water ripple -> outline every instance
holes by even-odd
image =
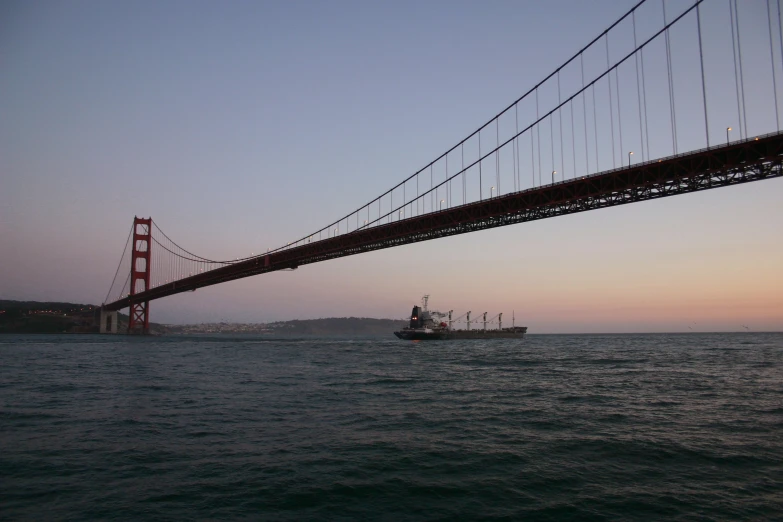
[[[151,338],[91,336],[0,336],[0,471],[3,487],[0,517],[11,519],[212,519],[241,518],[285,520],[491,518],[557,520],[688,520],[775,519],[783,510],[783,334],[529,336],[526,340],[408,343],[384,339],[337,339],[222,336]]]

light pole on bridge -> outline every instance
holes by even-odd
[[[555,182],[555,174],[558,172],[556,171],[552,171],[552,182],[553,186]]]
[[[635,152],[631,151],[628,153],[629,163],[629,169],[631,166],[631,157],[634,153]]]
[[[727,145],[729,145],[730,144],[729,133],[732,129],[732,127],[727,127],[726,131],[727,133]]]

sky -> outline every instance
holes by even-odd
[[[302,237],[351,212],[425,166],[514,101],[626,12],[635,2],[626,0],[322,2],[95,1],[47,2],[6,1],[0,9],[0,298],[101,304],[110,285],[134,216],[150,217],[180,245],[204,257],[222,259],[246,256]],[[151,302],[151,321],[178,323],[222,321],[251,322],[347,316],[400,318],[427,293],[433,309],[512,314],[533,333],[783,330],[783,178],[526,223],[363,254],[236,281]],[[739,127],[727,0],[706,0],[701,11],[711,145],[725,141],[726,126],[737,140]],[[777,130],[765,0],[740,1],[748,136]],[[672,36],[679,152],[705,146],[703,102],[693,15]],[[672,154],[662,39],[647,54],[650,158]],[[624,110],[626,146],[612,155],[602,126],[599,168],[627,159],[628,141],[642,141],[634,110]],[[661,2],[649,0],[637,18],[640,39],[661,22]],[[546,154],[523,175],[570,170],[571,159],[584,161],[577,155],[547,163]],[[783,96],[783,64],[777,19],[773,18],[775,88]],[[612,34],[611,61],[631,49],[627,23]],[[598,50],[585,58],[588,76],[605,58]],[[670,20],[691,2],[666,0]],[[563,71],[564,95],[580,82],[571,71]],[[628,86],[632,65],[630,61],[616,79]],[[542,93],[542,106],[556,103],[551,87]],[[597,118],[603,125],[609,121],[603,109]]]

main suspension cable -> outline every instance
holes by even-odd
[[[595,85],[605,77],[609,80],[611,71],[615,70],[638,52],[664,33],[668,34],[669,29],[701,4],[705,0],[696,0],[695,3],[650,37],[635,49],[616,62],[611,68],[600,74],[588,84],[557,106],[553,108],[545,114],[541,115],[539,119],[535,121],[520,131],[516,136],[512,136],[495,149],[488,152],[466,167],[460,172],[456,173],[451,177],[455,177],[476,166],[503,147],[512,142],[517,137],[531,130],[532,137],[532,128],[536,127],[540,128],[540,124],[547,118],[551,118],[555,111],[559,110],[561,106],[572,101],[587,89],[591,87],[595,90]],[[429,192],[436,189],[449,180],[445,180],[438,185],[432,188]],[[540,155],[539,153],[539,170],[540,168]],[[422,197],[426,195],[428,193],[423,193]],[[396,209],[392,209],[391,213]]]
[[[194,258],[196,258],[199,260],[212,263],[219,263],[222,261],[217,261],[208,259],[201,256],[196,255],[182,247],[175,242],[168,236],[162,230],[153,220],[153,223],[156,229],[173,245]],[[176,253],[163,246],[161,243],[157,243],[162,247],[169,251],[171,253],[177,255]]]
[[[133,226],[131,226],[127,240],[116,271],[111,285],[105,299],[103,303],[105,304],[108,300],[115,283],[120,269],[124,260],[128,245],[130,242],[133,230]]]
[[[322,232],[329,229],[343,220],[390,193],[407,181],[423,172],[433,164],[439,161],[449,153],[455,150],[477,134],[495,120],[508,111],[528,96],[537,91],[539,87],[543,85],[578,57],[586,50],[592,46],[629,16],[648,0],[641,0],[581,49],[572,56],[551,73],[491,119],[470,134],[427,165],[370,202],[323,228],[318,231]],[[269,251],[274,252],[287,248],[288,244]],[[313,235],[314,233],[304,237],[291,244],[295,244]],[[541,177],[539,173],[539,183]],[[481,162],[479,166],[481,169]]]

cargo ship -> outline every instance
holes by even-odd
[[[516,327],[512,315],[512,327],[502,328],[502,312],[487,321],[487,312],[481,314],[482,319],[471,320],[469,311],[453,320],[453,309],[446,313],[428,310],[428,303],[429,295],[425,295],[422,299],[422,306],[414,306],[410,317],[409,326],[394,332],[395,337],[405,340],[442,340],[475,339],[522,338],[527,331],[527,327]],[[462,322],[462,317],[466,317],[467,329],[454,329],[454,323]],[[487,324],[493,325],[498,324],[496,328],[487,328]],[[480,328],[471,328],[471,324],[476,325],[481,324]]]

